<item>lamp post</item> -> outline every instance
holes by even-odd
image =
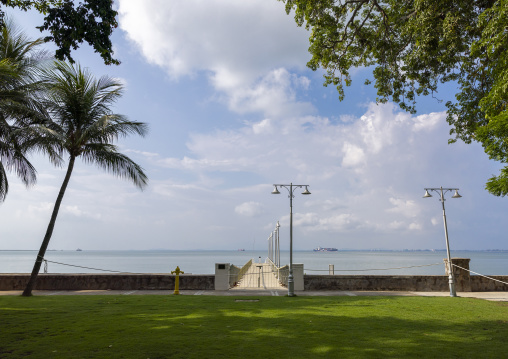
[[[279,231],[280,225],[278,220],[277,223],[275,231],[275,263],[278,268],[280,267],[280,250],[279,235]]]
[[[292,256],[293,258],[293,233],[292,218],[293,214],[292,209],[292,201],[294,197],[294,191],[297,188],[301,188],[305,187],[305,190],[301,193],[304,195],[309,195],[311,194],[308,189],[308,185],[295,185],[291,183],[289,184],[274,184],[274,190],[270,193],[275,194],[280,194],[278,187],[284,188],[288,190],[290,202],[290,261],[289,265],[288,286],[288,296],[295,296],[294,291],[293,263]]]
[[[458,188],[445,188],[441,187],[439,188],[425,188],[425,193],[423,198],[428,198],[433,196],[428,191],[434,191],[440,195],[440,200],[442,204],[443,215],[445,235],[447,255],[447,260],[449,281],[450,295],[452,297],[456,297],[455,283],[454,279],[453,270],[450,253],[448,234],[446,217],[445,210],[445,201],[444,194],[449,191],[455,191],[454,195],[450,198],[459,198],[463,197],[458,193]]]
[[[273,235],[274,237],[273,231],[268,238],[268,257],[273,263]]]

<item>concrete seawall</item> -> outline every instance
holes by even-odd
[[[428,275],[304,275],[303,263],[294,266],[301,266],[301,270],[295,271],[295,283],[301,283],[303,290],[314,291],[406,291],[429,292],[445,292],[449,290],[448,275]],[[35,289],[44,290],[174,290],[175,282],[175,275],[161,273],[157,274],[39,274]],[[455,287],[458,292],[479,292],[508,291],[508,285],[500,282],[508,283],[508,276],[488,276],[492,279],[477,275],[470,275],[469,268],[470,258],[451,258],[454,266]],[[186,274],[180,275],[180,290],[226,290],[230,287],[232,275],[238,275],[236,270],[231,271],[231,264],[216,264],[215,275],[198,275]],[[30,277],[26,272],[22,274],[0,274],[0,291],[23,290]]]
[[[441,292],[449,290],[447,276],[398,276],[392,275],[386,276],[376,275],[304,275],[304,290],[322,291],[333,290],[356,291],[416,291]],[[175,276],[168,274],[40,274],[37,280],[36,289],[42,290],[174,290]],[[457,277],[456,287],[458,292],[508,291],[508,285],[479,276],[468,276],[466,277]],[[180,275],[180,290],[215,290],[215,275]],[[29,278],[29,274],[0,274],[0,291],[23,290]],[[508,276],[490,276],[493,278],[508,283]]]
[[[381,276],[369,275],[364,276],[354,275],[349,276],[343,275],[304,275],[304,290],[323,290],[366,291],[407,291],[436,292],[449,291],[448,276]],[[508,285],[479,276],[468,276],[468,278],[456,278],[456,291],[461,292],[508,291]],[[489,276],[495,279],[508,283],[508,276]]]
[[[148,274],[40,274],[37,279],[35,289],[40,290],[141,290],[174,290],[175,280],[175,276],[168,274]],[[180,290],[214,290],[214,284],[215,280],[214,275],[180,275]],[[0,274],[0,290],[23,290],[30,276],[29,274]]]

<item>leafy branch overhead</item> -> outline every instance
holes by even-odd
[[[391,100],[410,113],[415,113],[417,96],[436,95],[440,84],[450,82],[458,84],[456,100],[447,102],[447,120],[452,127],[450,133],[455,137],[449,141],[454,142],[459,139],[467,143],[477,141],[481,143],[489,157],[508,164],[507,120],[506,114],[508,67],[507,55],[508,43],[508,0],[323,0],[280,0],[285,3],[287,13],[294,11],[297,24],[311,30],[309,51],[312,57],[308,64],[311,69],[325,68],[325,85],[333,84],[337,87],[340,101],[345,97],[344,86],[349,86],[352,81],[350,70],[356,67],[373,67],[374,84],[378,95],[377,101],[384,102]],[[498,186],[487,185],[487,189],[495,195],[508,195],[508,176],[502,175],[491,178]],[[507,166],[502,173],[508,173]]]
[[[50,35],[43,39],[47,42],[54,42],[57,46],[55,57],[60,60],[74,61],[70,52],[77,49],[85,40],[103,59],[104,63],[108,65],[121,63],[113,57],[113,50],[110,38],[114,29],[118,26],[116,18],[117,12],[112,8],[114,0],[85,0],[77,4],[72,0],[0,0],[0,4],[8,7],[17,8],[26,11],[30,9],[34,9],[45,15],[44,23],[36,27],[41,31],[49,31]],[[0,6],[0,15],[3,19],[3,12]]]

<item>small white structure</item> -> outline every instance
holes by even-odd
[[[230,265],[232,264],[228,263],[216,263],[215,266],[215,290],[221,290],[225,291],[229,290],[230,286],[229,279]]]

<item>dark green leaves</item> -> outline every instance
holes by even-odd
[[[117,12],[112,9],[113,0],[85,0],[76,4],[73,0],[40,0],[36,1],[20,0],[0,0],[1,4],[26,11],[33,8],[45,15],[44,23],[37,27],[41,31],[48,30],[51,34],[43,39],[47,42],[52,41],[57,45],[58,49],[55,55],[57,59],[74,62],[70,52],[77,49],[85,41],[102,57],[105,64],[120,64],[118,60],[113,57],[113,50],[110,38],[113,31],[118,25],[116,20]],[[0,8],[0,18],[3,14]]]
[[[435,95],[441,83],[454,82],[458,84],[456,100],[447,103],[448,113],[447,120],[452,127],[450,133],[455,136],[450,142],[460,139],[466,142],[479,141],[492,159],[508,164],[508,151],[506,125],[502,122],[507,121],[506,106],[508,99],[508,0],[386,0],[280,0],[286,3],[286,12],[294,11],[296,23],[311,30],[309,51],[312,57],[308,64],[311,69],[326,69],[324,85],[334,84],[337,88],[340,101],[345,97],[344,86],[349,86],[352,80],[350,74],[351,68],[373,66],[374,83],[378,96],[377,101],[382,103],[391,100],[410,113],[416,113],[416,100],[418,96]],[[494,188],[493,181],[497,181],[494,176],[489,182],[488,189]],[[498,195],[503,191],[496,190],[491,192]],[[508,188],[507,184],[497,188]]]

